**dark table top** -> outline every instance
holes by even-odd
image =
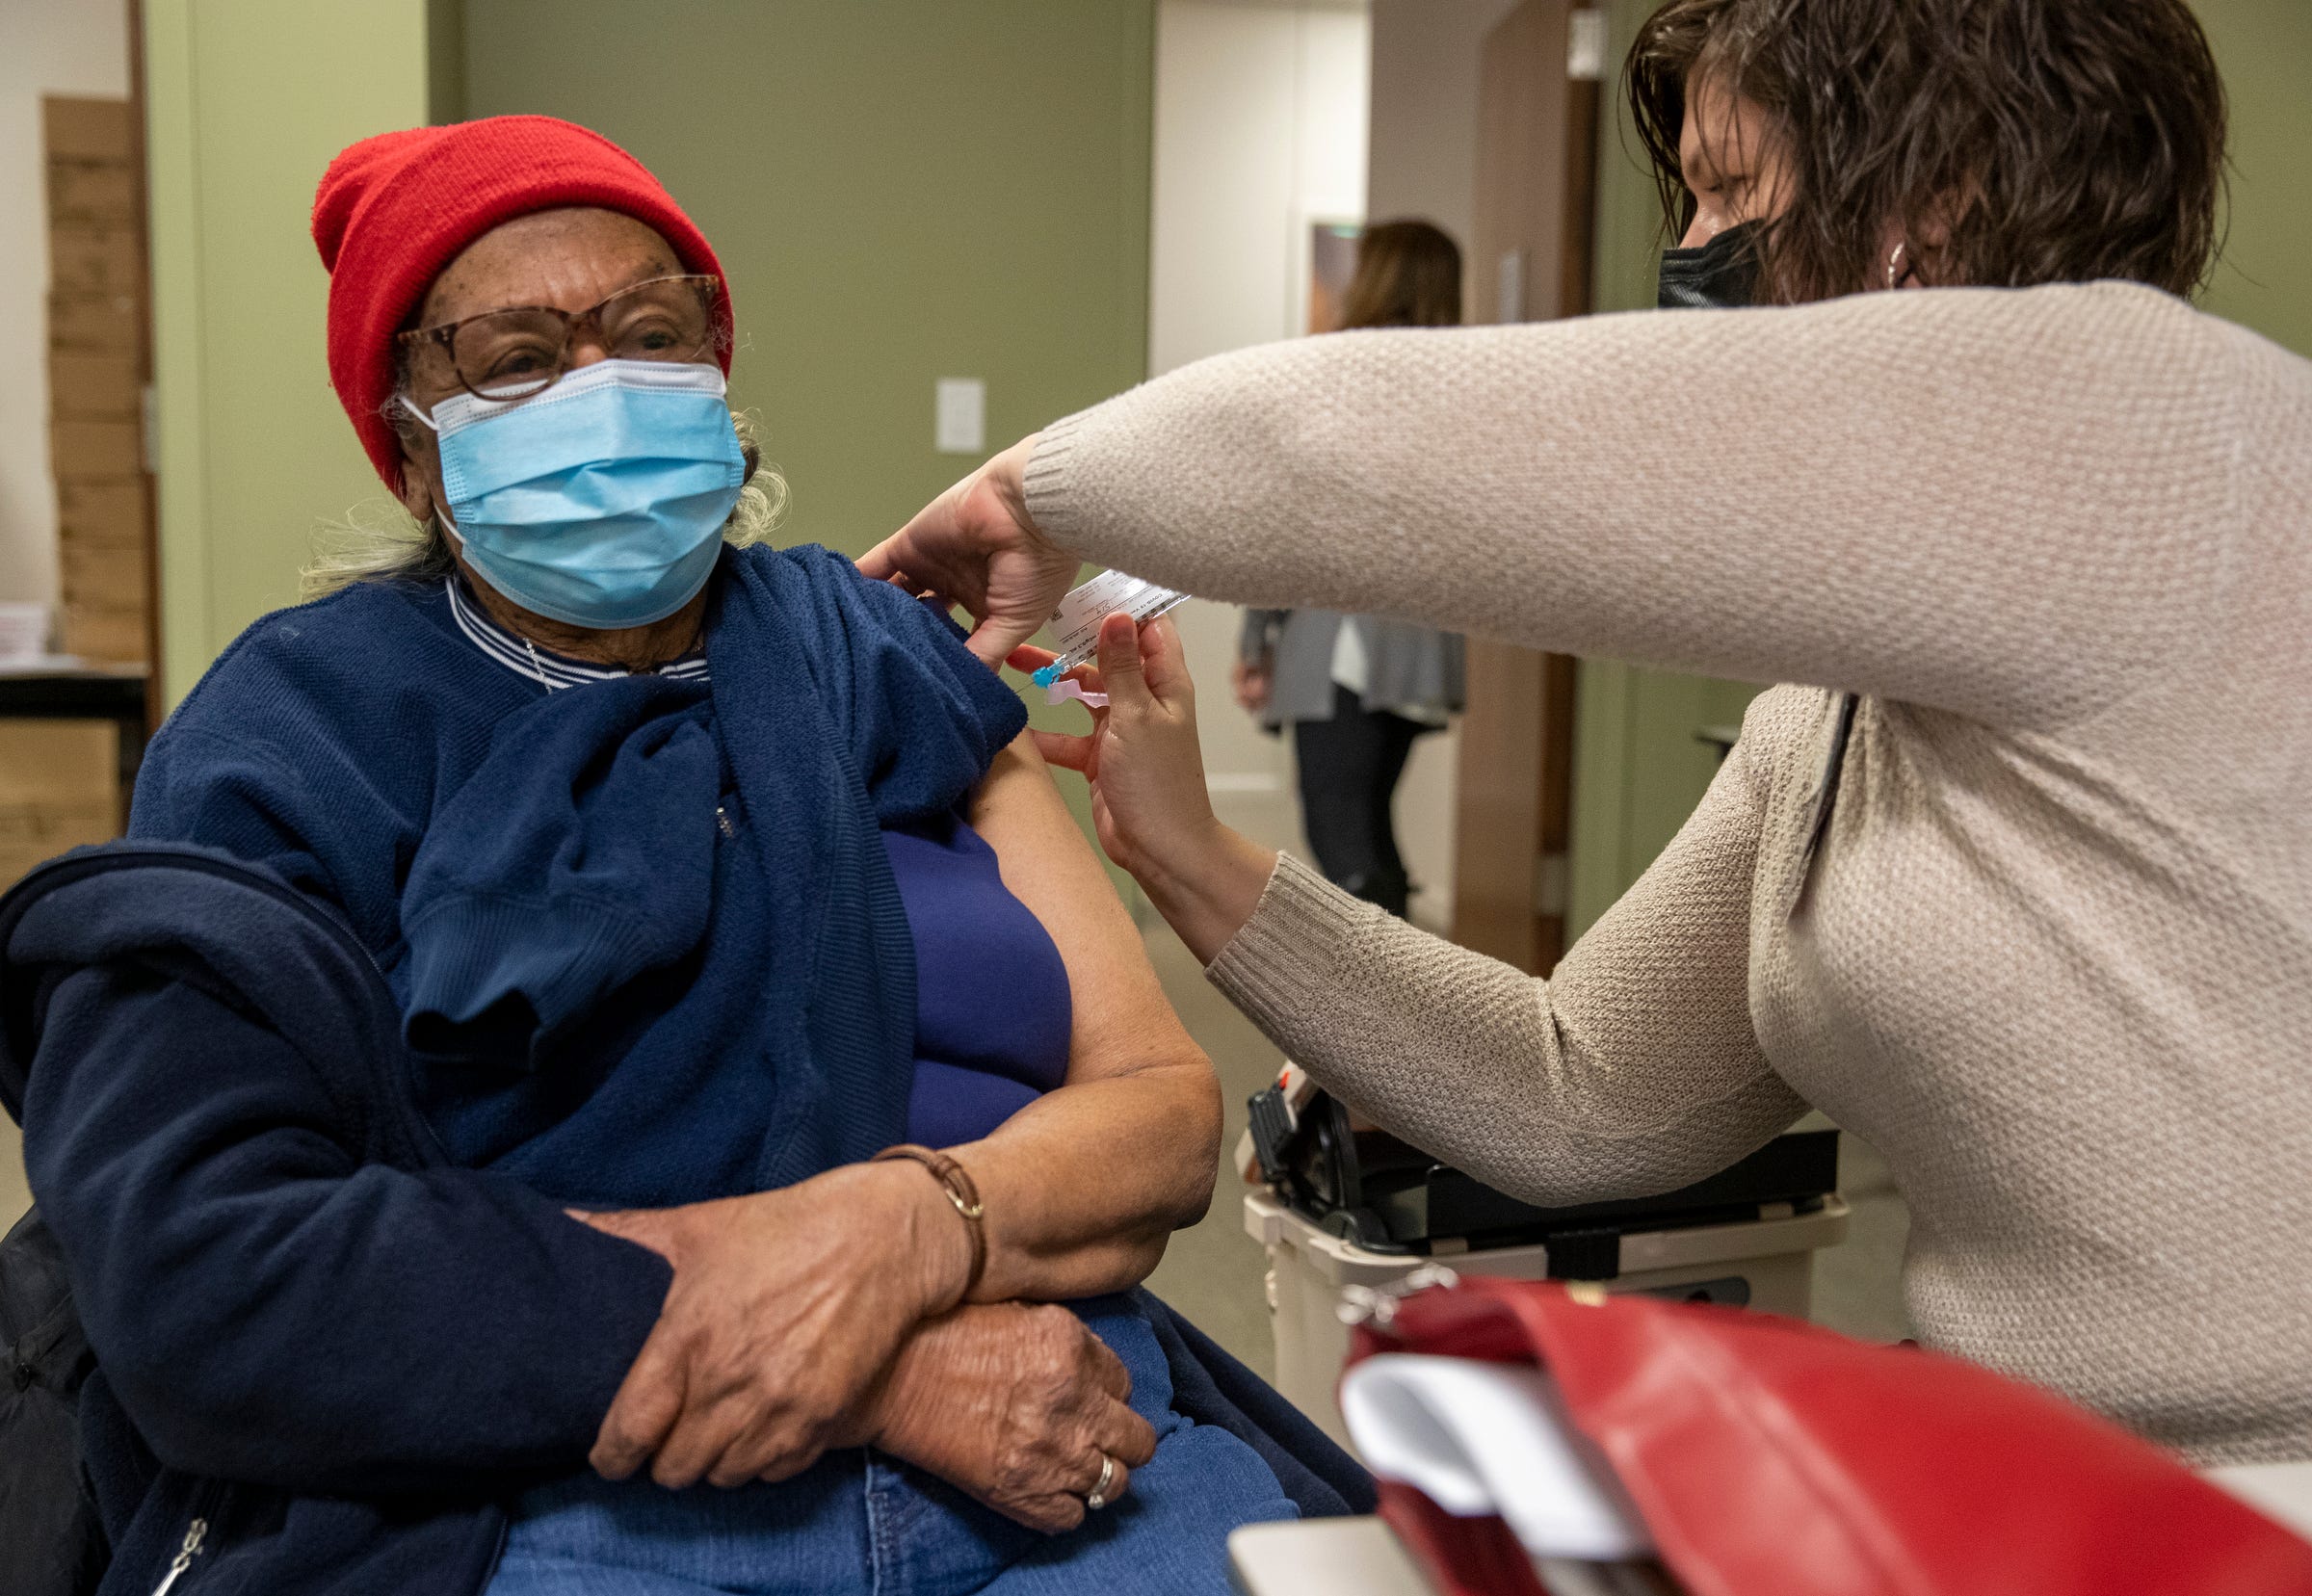
[[[141,726],[145,714],[146,675],[141,668],[5,666],[0,666],[0,717],[17,718],[137,720]]]
[[[146,741],[147,716],[147,674],[142,667],[84,666],[59,659],[21,663],[0,663],[0,719],[107,720],[118,725],[118,773],[123,793],[133,789]]]

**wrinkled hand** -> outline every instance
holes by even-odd
[[[858,561],[858,568],[873,580],[896,582],[913,591],[931,591],[964,608],[980,621],[968,644],[992,669],[1048,620],[1060,599],[1073,584],[1081,561],[1050,541],[1028,517],[1024,475],[1037,440],[1033,436],[993,458],[942,494],[900,531]]]
[[[1095,727],[1088,737],[1035,731],[1036,742],[1047,762],[1082,772],[1090,784],[1096,831],[1102,847],[1114,861],[1140,879],[1211,848],[1221,828],[1210,803],[1196,728],[1194,689],[1177,631],[1168,617],[1137,629],[1129,615],[1118,614],[1104,621],[1098,639],[1098,667],[1069,673],[1089,692],[1105,692],[1110,699],[1105,709],[1090,709]],[[1051,663],[1053,655],[1025,645],[1010,656],[1013,668],[1034,669]]]
[[[1249,665],[1240,660],[1232,667],[1232,685],[1239,707],[1252,715],[1260,715],[1268,708],[1272,693],[1272,677],[1269,669]]]
[[[908,1340],[848,1441],[871,1444],[940,1478],[1010,1519],[1050,1534],[1074,1529],[1087,1515],[1083,1497],[1098,1483],[1103,1452],[1117,1461],[1107,1500],[1120,1496],[1133,1470],[1154,1455],[1155,1431],[1127,1405],[1131,1379],[1117,1356],[1064,1307],[1004,1303],[964,1307],[925,1324]]]
[[[969,1270],[968,1236],[933,1182],[910,1163],[848,1165],[784,1190],[665,1210],[573,1215],[590,1225],[655,1250],[673,1266],[673,1280],[660,1317],[602,1423],[590,1461],[607,1478],[624,1478],[648,1463],[652,1479],[668,1487],[789,1478],[809,1466],[830,1445],[917,1322],[955,1304]]]

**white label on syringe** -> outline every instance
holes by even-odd
[[[1143,626],[1184,602],[1189,596],[1113,569],[1096,576],[1064,595],[1051,622],[1058,660],[1048,669],[1053,679],[1095,659],[1099,627],[1109,615],[1127,612]],[[1045,671],[1036,673],[1041,682]]]

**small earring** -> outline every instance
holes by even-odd
[[[1901,274],[1906,251],[1906,245],[1899,243],[1890,255],[1887,267],[1886,286],[1890,290],[1898,288],[1901,278]]]

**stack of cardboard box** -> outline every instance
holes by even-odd
[[[0,890],[13,883],[39,862],[78,846],[105,841],[121,834],[122,803],[118,778],[118,730],[113,722],[103,720],[0,719]]]
[[[49,326],[52,460],[59,499],[62,611],[59,642],[62,651],[98,661],[143,663],[149,653],[150,537],[141,357],[146,323],[142,204],[131,105],[125,100],[44,96],[50,253]]]
[[[62,612],[57,642],[62,651],[103,662],[146,663],[150,652],[151,498],[144,447],[143,383],[147,329],[142,190],[133,112],[124,100],[50,97],[43,99],[50,249],[49,352],[52,462],[59,495]],[[122,814],[119,729],[107,720],[0,718],[0,887],[59,851],[118,835]]]

